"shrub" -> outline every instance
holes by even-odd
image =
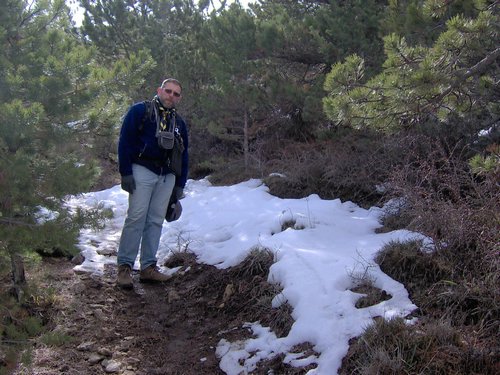
[[[498,173],[493,173],[478,175],[473,173],[468,162],[469,149],[460,143],[449,146],[445,141],[426,136],[407,136],[408,151],[403,162],[391,175],[389,186],[391,195],[405,199],[407,209],[404,213],[408,216],[409,228],[425,234],[432,238],[436,248],[440,251],[447,252],[451,262],[459,264],[470,270],[484,267],[484,259],[490,259],[494,252],[494,244],[500,240],[498,229],[500,206],[500,185],[496,184]]]
[[[212,184],[222,186],[230,185],[242,182],[252,178],[261,178],[262,176],[260,171],[253,168],[245,168],[243,161],[238,159],[234,161],[220,161],[218,164],[214,165],[212,173],[207,177]]]
[[[313,144],[297,143],[291,143],[280,151],[266,166],[267,172],[278,172],[286,177],[266,177],[265,181],[273,195],[285,198],[300,198],[314,193],[325,199],[339,199],[353,201],[363,206],[369,206],[379,203],[384,194],[375,187],[384,183],[394,165],[398,162],[399,154],[405,151],[390,138],[366,131],[344,130],[341,133]]]

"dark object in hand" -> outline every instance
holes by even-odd
[[[180,186],[175,186],[172,193],[172,198],[173,202],[177,202],[181,199],[183,198],[183,188],[179,187]]]
[[[121,181],[121,188],[126,191],[131,195],[136,188],[136,186],[135,181],[133,175],[125,175],[127,176],[122,176]]]

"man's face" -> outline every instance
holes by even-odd
[[[181,99],[181,89],[178,85],[173,82],[167,82],[164,86],[157,89],[157,94],[160,100],[164,107],[169,108],[175,108],[177,104]]]

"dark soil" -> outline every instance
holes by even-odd
[[[130,375],[179,374],[185,375],[196,374],[224,374],[219,367],[219,360],[214,353],[217,345],[222,338],[231,341],[250,338],[252,333],[241,326],[259,311],[239,308],[243,299],[240,293],[226,294],[229,288],[238,291],[245,290],[246,283],[243,276],[232,288],[227,287],[235,271],[219,270],[211,266],[196,263],[193,256],[187,255],[181,258],[182,268],[164,285],[141,284],[138,279],[138,274],[134,273],[134,289],[128,291],[115,287],[116,265],[105,266],[104,275],[78,274],[73,271],[74,263],[61,259],[46,260],[42,266],[47,288],[55,288],[57,297],[51,308],[48,328],[53,332],[58,332],[69,337],[62,345],[46,345],[35,339],[31,365],[18,367],[15,374],[106,374],[105,367],[110,359],[118,363],[119,369],[116,374]],[[262,364],[262,368],[257,369],[251,374],[266,374],[273,369],[281,374],[305,374],[311,367],[300,369],[287,367],[278,357]],[[262,281],[263,276],[247,274],[255,282]],[[309,344],[305,344],[296,350],[312,352]],[[287,323],[278,323],[285,334],[291,321]],[[263,288],[264,292],[251,292],[254,297],[268,293],[269,289]]]
[[[134,289],[129,291],[115,287],[116,266],[107,266],[103,276],[84,274],[75,274],[72,269],[74,265],[66,261],[52,261],[44,266],[52,268],[54,282],[52,286],[57,288],[60,297],[53,317],[56,328],[74,339],[60,347],[45,347],[41,345],[35,349],[31,374],[106,374],[101,361],[95,364],[88,362],[91,355],[99,354],[122,364],[119,374],[128,369],[129,373],[138,375],[169,374],[223,374],[218,365],[219,361],[215,356],[215,348],[220,338],[217,333],[227,329],[229,321],[218,318],[216,312],[207,312],[206,304],[192,298],[191,292],[196,286],[201,273],[206,272],[209,266],[196,265],[183,275],[176,276],[164,285],[141,284],[138,280],[138,275],[134,274]]]

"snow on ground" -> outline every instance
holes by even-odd
[[[364,209],[352,203],[338,200],[322,200],[316,194],[302,199],[281,199],[270,195],[266,186],[259,180],[250,180],[233,186],[215,187],[206,180],[189,180],[185,190],[186,197],[182,200],[183,212],[179,220],[172,223],[165,222],[158,252],[159,265],[174,251],[188,248],[198,256],[199,261],[222,268],[230,267],[240,263],[253,248],[267,248],[274,252],[277,260],[270,269],[269,281],[280,285],[284,291],[273,300],[275,307],[286,301],[293,307],[292,315],[295,321],[287,337],[277,338],[269,329],[256,322],[248,322],[247,326],[253,331],[254,337],[244,342],[228,342],[222,338],[216,350],[221,369],[229,375],[244,374],[251,371],[259,361],[284,352],[288,362],[303,366],[311,362],[319,365],[308,374],[330,374],[338,370],[347,351],[349,339],[360,335],[376,315],[387,318],[407,316],[415,307],[403,285],[384,274],[372,259],[388,241],[416,239],[425,240],[421,235],[404,230],[375,234],[382,210],[378,208]],[[110,189],[74,197],[67,203],[71,206],[92,207],[103,205],[113,210],[114,216],[102,231],[82,230],[79,245],[86,261],[75,269],[95,273],[101,273],[105,263],[116,263],[116,257],[102,254],[116,251],[127,208],[128,194],[116,186]],[[364,274],[374,281],[374,285],[392,295],[391,299],[369,307],[358,309],[354,303],[364,295],[350,291]],[[309,341],[320,356],[297,359],[298,354],[288,353],[292,346]],[[163,270],[172,274],[176,270]]]

